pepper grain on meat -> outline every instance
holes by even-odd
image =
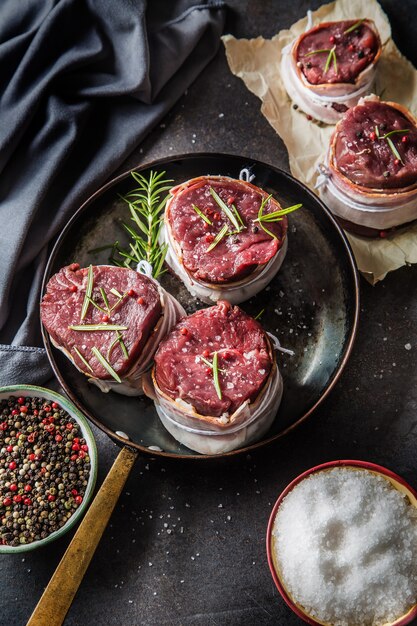
[[[11,396],[0,403],[0,545],[18,546],[43,539],[63,526],[74,513],[83,500],[90,472],[90,458],[88,454],[88,447],[77,422],[55,402],[50,405],[40,398]],[[77,444],[74,450],[74,438]]]

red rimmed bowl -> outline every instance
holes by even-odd
[[[407,497],[411,505],[417,508],[417,492],[401,477],[384,467],[369,462],[356,460],[339,460],[318,465],[304,472],[297,477],[286,487],[277,500],[272,510],[269,520],[266,539],[266,546],[268,562],[274,582],[281,596],[287,605],[292,609],[294,613],[304,621],[314,626],[334,626],[331,622],[321,621],[309,615],[302,605],[293,598],[284,583],[275,547],[276,540],[273,534],[273,529],[278,510],[284,499],[294,488],[306,478],[314,474],[340,467],[351,469],[355,471],[366,471],[383,477],[398,491]],[[392,622],[387,622],[382,626],[404,626],[417,617],[417,603],[399,618]]]

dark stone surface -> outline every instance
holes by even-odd
[[[284,605],[269,575],[264,546],[267,521],[274,502],[287,483],[300,473],[318,463],[342,458],[364,459],[388,466],[417,488],[417,462],[416,447],[417,419],[416,352],[417,302],[416,298],[417,266],[400,269],[374,288],[361,279],[361,318],[358,338],[345,372],[329,399],[309,420],[281,442],[252,454],[227,461],[191,462],[138,459],[67,618],[66,625],[94,624],[123,625],[261,625],[299,626],[302,622]],[[260,112],[260,102],[229,72],[223,49],[159,128],[155,130],[122,169],[160,157],[195,151],[215,151],[246,155],[289,169],[284,145]],[[67,536],[47,548],[20,556],[4,555],[0,561],[2,588],[0,604],[0,624],[25,624],[71,538]],[[242,37],[271,36],[306,13],[307,8],[317,8],[321,2],[288,3],[281,0],[231,0],[227,31]],[[392,22],[394,37],[402,52],[417,64],[415,39],[416,1],[385,0],[381,3]],[[100,458],[98,485],[102,481],[119,449],[102,433],[95,428]]]

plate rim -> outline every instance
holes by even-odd
[[[132,447],[150,457],[158,457],[189,460],[200,460],[233,457],[250,452],[279,440],[306,421],[319,406],[324,402],[339,380],[350,357],[356,337],[359,322],[360,298],[359,276],[352,250],[345,234],[330,211],[319,197],[303,183],[295,178],[291,173],[268,163],[246,156],[227,153],[213,152],[192,152],[155,159],[132,167],[116,176],[100,187],[83,202],[68,221],[60,232],[50,254],[43,274],[40,301],[45,291],[46,284],[50,277],[50,269],[54,262],[66,234],[79,217],[95,200],[109,189],[128,177],[132,171],[140,171],[161,166],[165,163],[189,159],[212,158],[246,160],[252,164],[267,168],[299,185],[321,208],[334,227],[345,249],[354,289],[353,313],[352,326],[349,339],[345,347],[343,356],[330,382],[316,401],[298,420],[277,434],[244,447],[217,455],[194,454],[180,454],[171,452],[152,450],[145,446],[122,437],[102,423],[92,412],[86,409],[76,395],[72,391],[62,376],[53,356],[51,340],[42,323],[41,326],[42,337],[48,359],[54,374],[64,392],[75,405],[92,423],[120,445]]]

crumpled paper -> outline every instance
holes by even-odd
[[[307,29],[307,16],[293,25],[290,29],[281,31],[270,40],[259,37],[255,39],[237,39],[228,34],[222,38],[225,46],[227,59],[232,73],[241,78],[249,90],[262,100],[261,111],[282,139],[287,147],[291,173],[298,179],[313,189],[318,175],[317,166],[324,160],[334,126],[310,122],[302,112],[293,108],[282,81],[280,72],[281,50]],[[374,92],[385,100],[396,101],[407,107],[415,116],[417,109],[417,70],[399,51],[391,38],[391,28],[387,17],[376,0],[337,0],[333,3],[324,5],[312,13],[313,25],[326,21],[367,18],[374,20],[381,37],[383,50],[379,63]],[[358,268],[373,285],[384,278],[388,273],[404,265],[417,262],[417,224],[397,230],[384,239],[370,239],[346,233],[354,254]]]

